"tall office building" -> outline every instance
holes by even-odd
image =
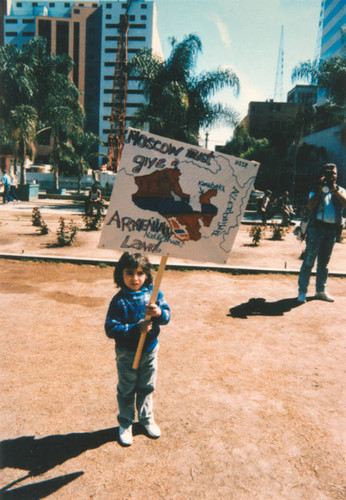
[[[321,59],[327,59],[336,56],[344,56],[346,52],[346,5],[345,0],[324,0],[324,6],[323,27],[321,45]]]
[[[133,0],[129,3],[125,0],[73,1],[63,0],[6,0],[2,5],[3,44],[15,44],[19,48],[31,39],[38,36],[46,37],[50,52],[54,54],[67,54],[74,60],[74,68],[70,76],[81,92],[80,101],[86,111],[86,130],[91,131],[100,136],[106,145],[110,128],[109,120],[111,113],[114,71],[118,45],[120,17],[129,9],[128,55],[129,59],[142,47],[152,48],[153,52],[162,57],[161,46],[156,26],[156,8],[153,0]],[[128,93],[126,113],[126,126],[134,112],[145,100],[137,78],[131,76],[128,83]],[[103,147],[101,152],[106,153],[108,148]]]

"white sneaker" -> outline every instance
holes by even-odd
[[[149,437],[155,439],[159,438],[161,435],[161,431],[158,425],[154,422],[151,423],[143,425]]]
[[[299,293],[297,299],[298,302],[301,303],[305,303],[306,301],[306,294],[304,293]]]
[[[334,302],[334,298],[326,291],[322,292],[316,292],[315,297],[317,299],[329,302]]]
[[[129,428],[124,428],[120,426],[119,429],[119,439],[122,445],[125,446],[131,446],[133,442],[132,427],[132,426],[127,427]]]

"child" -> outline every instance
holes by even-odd
[[[155,303],[149,304],[152,288],[152,282],[151,265],[145,256],[138,253],[132,254],[125,252],[119,260],[114,272],[114,281],[121,290],[114,296],[109,306],[105,323],[105,328],[107,336],[114,339],[116,344],[116,357],[118,377],[117,395],[119,410],[118,418],[119,426],[119,438],[122,445],[129,447],[132,443],[132,427],[135,417],[135,398],[139,421],[144,427],[150,438],[160,438],[161,432],[159,427],[155,422],[153,412],[152,394],[155,388],[157,373],[158,336],[160,331],[160,326],[168,323],[170,319],[170,309],[160,290]],[[136,371],[132,366],[141,332],[147,333],[139,366]],[[144,320],[146,315],[152,317],[148,320]]]

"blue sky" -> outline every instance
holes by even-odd
[[[169,37],[173,36],[180,41],[185,35],[196,33],[202,41],[203,51],[198,58],[197,72],[216,69],[218,67],[231,67],[239,77],[241,89],[240,94],[236,99],[231,90],[223,91],[216,95],[215,100],[229,104],[239,112],[241,119],[246,115],[249,101],[264,101],[273,97],[281,31],[282,25],[284,30],[284,61],[283,100],[286,101],[287,92],[292,88],[291,73],[294,66],[303,61],[314,58],[317,37],[321,0],[155,0],[158,17],[158,29],[165,58],[170,54]],[[232,137],[232,128],[217,128],[210,131],[208,148],[214,149],[215,144],[223,144]]]

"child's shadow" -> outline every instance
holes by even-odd
[[[0,442],[0,468],[8,467],[25,470],[32,476],[40,475],[72,458],[77,456],[90,449],[94,449],[108,442],[117,440],[118,434],[115,428],[102,430],[88,433],[74,433],[63,435],[53,435],[38,439],[33,436],[25,436]]]
[[[0,442],[0,468],[10,468],[26,470],[28,474],[0,489],[0,498],[12,499],[19,498],[43,498],[47,492],[51,493],[83,474],[83,472],[78,472],[38,483],[14,489],[9,489],[30,477],[41,475],[66,461],[79,455],[88,450],[97,448],[109,442],[119,442],[118,427],[87,433],[74,433],[63,435],[53,435],[38,439],[33,436],[25,436]],[[137,423],[133,426],[133,435],[145,434],[143,427]]]
[[[32,476],[39,475],[48,471],[70,459],[79,455],[88,450],[97,448],[109,442],[119,442],[119,436],[118,427],[86,433],[74,433],[62,435],[53,435],[38,439],[33,436],[25,436],[0,442],[0,468],[4,468],[8,467],[25,470]],[[138,423],[133,425],[133,435],[145,434],[144,428]]]
[[[259,315],[268,316],[283,316],[285,312],[287,312],[294,308],[302,304],[298,302],[296,298],[288,298],[279,300],[275,302],[266,302],[266,299],[262,298],[251,298],[247,303],[243,303],[237,306],[230,308],[230,312],[227,316],[246,319],[249,316]],[[311,300],[308,297],[307,300]]]

